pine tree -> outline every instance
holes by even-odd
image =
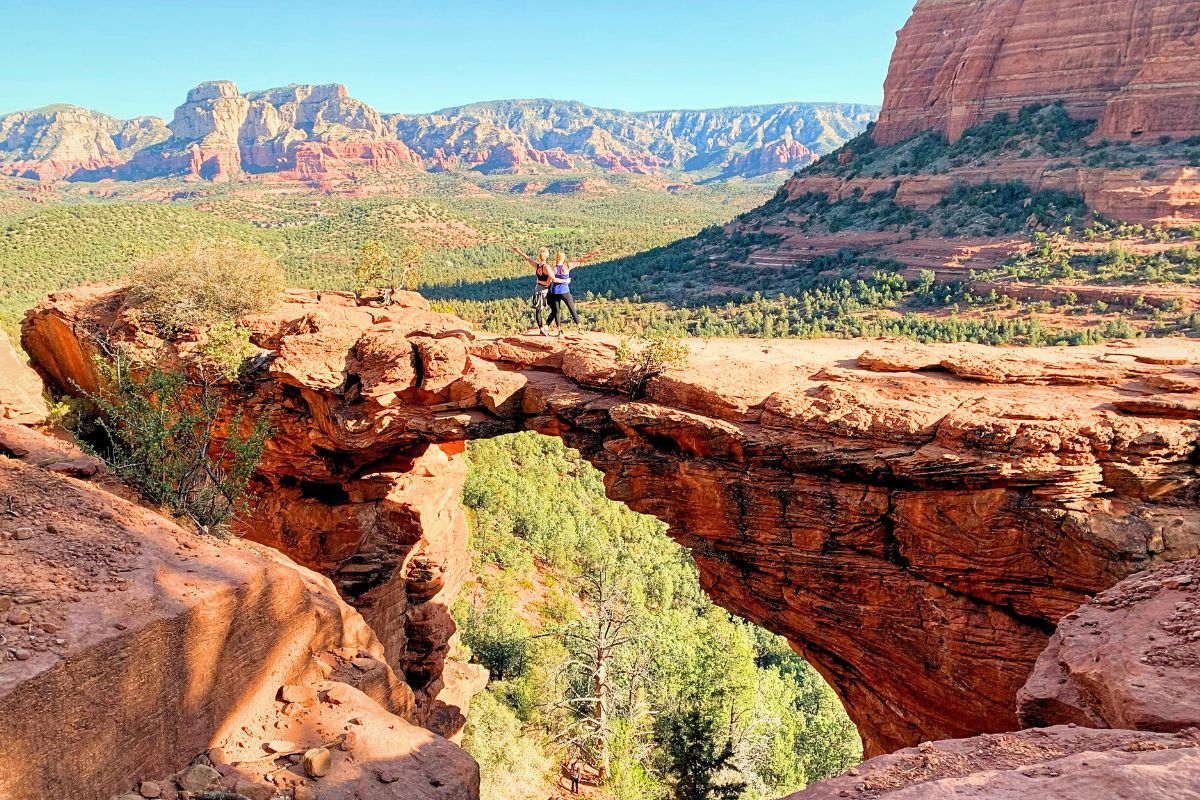
[[[721,778],[721,773],[731,771],[734,752],[732,742],[727,740],[723,746],[717,745],[718,725],[714,718],[705,714],[698,708],[692,708],[659,720],[660,735],[668,757],[673,781],[672,800],[736,800],[746,788],[744,782]]]

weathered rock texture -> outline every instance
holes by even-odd
[[[44,399],[42,382],[37,375],[14,350],[6,334],[0,332],[0,413],[0,419],[25,424],[35,424],[44,420],[48,412]]]
[[[1098,137],[1121,138],[1200,135],[1200,15],[1191,0],[920,0],[898,38],[885,86],[885,101],[873,137],[880,144],[891,144],[922,130],[939,129],[954,140],[967,128],[1000,112],[1015,112],[1023,106],[1063,101],[1072,116],[1099,120]]]
[[[1095,728],[1125,728],[1168,732],[1200,727],[1200,561],[1194,559],[1167,565],[1141,573],[1096,596],[1081,608],[1064,617],[1019,696],[1019,715],[1026,726],[1074,723]]]
[[[304,524],[280,529],[253,522],[246,532],[336,576],[351,599],[398,596],[401,581],[411,610],[415,577],[431,576],[418,597],[445,592],[455,568],[437,555],[415,573],[405,526],[390,518],[393,492],[447,445],[526,428],[561,436],[605,472],[608,495],[669,522],[670,534],[692,550],[705,588],[720,605],[788,638],[835,685],[873,754],[925,740],[1017,728],[1014,699],[1058,621],[1092,594],[1147,566],[1200,553],[1196,451],[1200,436],[1200,414],[1178,398],[1193,397],[1200,344],[1020,350],[904,343],[737,341],[692,342],[689,367],[652,379],[642,401],[622,396],[615,340],[597,335],[556,340],[475,335],[457,318],[432,313],[414,296],[389,309],[357,307],[347,294],[293,292],[277,311],[243,321],[275,358],[243,403],[269,414],[278,431],[258,475],[259,490],[272,499],[271,524],[295,514]],[[60,386],[91,383],[86,330],[107,330],[119,341],[146,340],[117,290],[91,289],[55,295],[26,318],[23,341],[39,370]],[[404,620],[409,642],[443,631],[444,597]],[[347,590],[345,566],[330,570],[328,563],[369,565],[370,591]],[[421,694],[422,687],[405,655],[390,652]]]
[[[812,785],[786,800],[838,800],[849,797],[895,800],[952,800],[960,797],[981,800],[1017,800],[1028,797],[1043,800],[1099,800],[1103,798],[1153,798],[1157,800],[1195,800],[1200,797],[1200,742],[1193,733],[1175,735],[1129,731],[1093,730],[1062,726],[926,744],[869,760],[841,776]]]
[[[889,195],[895,183],[899,183],[894,199],[899,204],[921,210],[929,209],[961,186],[978,186],[988,182],[997,184],[1020,182],[1034,191],[1059,191],[1081,196],[1089,209],[1108,218],[1143,224],[1184,225],[1200,221],[1200,169],[1177,162],[1162,164],[1149,178],[1144,168],[1090,167],[1080,163],[1044,158],[1020,159],[996,152],[983,163],[972,163],[937,174],[925,173],[904,176],[898,179],[891,176],[876,178],[797,174],[783,185],[788,198],[795,199],[809,193],[824,193],[833,201],[859,195],[868,197],[880,192]],[[797,237],[796,245],[806,244],[802,238]]]
[[[285,718],[297,728],[286,732],[310,741],[326,733],[303,703],[282,715],[289,703],[277,700],[281,686],[293,686],[292,698],[339,684],[348,700],[335,721],[338,733],[348,717],[358,717],[360,735],[369,741],[354,770],[330,774],[322,797],[348,797],[377,785],[371,766],[396,770],[395,796],[441,798],[477,796],[478,768],[463,752],[405,720],[413,715],[413,693],[385,664],[383,646],[357,612],[340,599],[329,580],[260,545],[201,537],[111,493],[122,488],[92,467],[93,483],[63,476],[86,473],[80,454],[27,428],[4,423],[0,431],[0,493],[7,501],[0,518],[0,627],[5,647],[0,657],[0,795],[11,800],[40,800],[47,797],[106,798],[182,767],[211,746],[225,746],[233,761],[275,769],[262,746],[267,734],[254,727],[264,720]],[[162,797],[177,797],[172,784]],[[431,781],[447,788],[431,792]]]
[[[199,536],[132,502],[133,492],[68,441],[27,426],[45,419],[41,381],[3,339],[0,345],[0,419],[0,724],[0,796],[12,800],[52,797],[103,798],[133,788],[167,800],[204,788],[235,790],[256,798],[286,794],[313,781],[295,767],[266,756],[268,740],[288,738],[307,746],[338,745],[320,785],[322,798],[397,797],[448,800],[478,796],[478,767],[470,757],[440,737],[417,726],[413,690],[387,665],[384,647],[360,615],[340,598],[331,582],[264,546]],[[463,709],[480,677],[468,669],[448,691]],[[462,727],[460,707],[438,708],[444,728]],[[187,765],[202,753],[197,763],[169,780],[140,784]]]
[[[864,763],[831,780],[817,783],[789,800],[802,800],[854,796],[922,799],[960,797],[988,798],[1047,797],[1056,800],[1091,800],[1095,798],[1200,798],[1200,617],[1200,560],[1190,559],[1160,566],[1131,576],[1064,617],[1018,697],[1021,723],[1036,727],[1013,734],[980,736],[956,741],[930,742]]]

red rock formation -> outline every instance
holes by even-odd
[[[839,777],[817,783],[785,800],[840,800],[847,797],[901,800],[937,800],[965,797],[987,800],[1034,798],[1041,800],[1086,800],[1123,797],[1162,800],[1195,796],[1194,787],[1200,784],[1200,743],[1194,735],[1173,735],[1128,731],[1100,731],[1060,726],[1016,733],[928,743],[868,760]]]
[[[0,630],[8,647],[0,672],[0,732],[6,744],[0,754],[0,794],[13,800],[40,800],[50,796],[101,800],[136,785],[137,780],[171,773],[211,746],[224,746],[235,762],[261,759],[265,737],[281,738],[279,729],[254,734],[261,720],[284,718],[275,697],[284,683],[327,687],[326,679],[351,682],[373,699],[359,695],[338,714],[336,731],[356,714],[368,746],[362,755],[404,776],[409,794],[395,796],[472,797],[477,790],[477,769],[468,756],[395,715],[412,715],[412,692],[382,663],[383,647],[360,615],[340,600],[329,580],[297,566],[268,547],[192,534],[152,512],[114,496],[103,485],[65,479],[53,465],[38,467],[0,456],[0,490],[9,500],[9,512],[0,518]],[[376,784],[357,767],[329,780],[322,797],[348,796]],[[321,734],[306,707],[285,715],[311,738]],[[22,428],[42,451],[62,447]],[[433,778],[446,786],[442,793],[421,795]],[[348,661],[373,659],[376,667],[367,673]],[[2,451],[15,454],[6,438]],[[442,763],[427,760],[436,751]],[[26,442],[25,459],[34,453]]]
[[[600,153],[593,156],[592,160],[597,166],[618,173],[653,174],[663,167],[668,166],[669,162],[650,154],[624,154]]]
[[[783,170],[793,170],[802,168],[816,161],[818,157],[813,151],[796,141],[789,139],[753,149],[734,158],[721,172],[721,176],[726,177],[738,176],[749,177],[764,175]]]
[[[1028,726],[1072,723],[1097,728],[1124,728],[1170,732],[1200,727],[1200,560],[1189,560],[1159,567],[1130,578],[1099,595],[1063,619],[1018,698],[1021,721]]]
[[[844,796],[914,798],[938,798],[966,794],[984,800],[1034,796],[1069,800],[1121,796],[1167,800],[1194,795],[1200,783],[1200,652],[1200,558],[1161,566],[1132,576],[1065,616],[1017,698],[1022,723],[1036,727],[1013,734],[931,743],[871,760],[836,778],[816,784],[788,800],[820,800]]]
[[[890,193],[892,185],[900,183],[894,199],[897,203],[923,210],[932,207],[960,186],[976,186],[988,181],[995,183],[1021,181],[1032,191],[1050,189],[1081,195],[1090,209],[1109,218],[1151,225],[1193,224],[1200,219],[1200,168],[1166,164],[1156,170],[1156,177],[1148,178],[1143,168],[1116,169],[1100,167],[1075,166],[1063,167],[1057,162],[1040,159],[1017,159],[1003,158],[982,166],[971,165],[950,169],[943,173],[907,175],[898,179],[891,176],[876,178],[804,174],[794,176],[784,183],[788,198],[793,199],[809,193],[825,193],[832,200],[845,199],[859,190],[865,198],[879,192]]]
[[[48,412],[43,396],[43,387],[40,379],[14,350],[6,334],[0,331],[0,419],[23,424],[35,424],[44,420]]]
[[[921,740],[1016,728],[1015,697],[1059,619],[1092,594],[1151,564],[1196,556],[1200,549],[1200,521],[1193,509],[1199,480],[1191,460],[1200,439],[1200,423],[1153,406],[1121,412],[1117,405],[1136,395],[1179,397],[1200,358],[1200,345],[1180,341],[1173,356],[1146,346],[1011,350],[964,345],[864,344],[844,341],[693,341],[689,368],[653,379],[642,403],[621,398],[614,340],[599,335],[561,340],[486,337],[406,296],[394,308],[357,307],[347,294],[293,292],[277,311],[245,320],[258,344],[278,354],[249,402],[270,411],[278,432],[259,472],[259,485],[281,527],[250,535],[276,540],[297,558],[347,580],[327,563],[370,565],[373,587],[413,578],[409,528],[390,519],[393,492],[436,445],[528,428],[561,436],[605,472],[609,496],[668,521],[671,535],[691,549],[705,587],[719,605],[785,636],[831,680],[874,754]],[[54,296],[26,319],[23,341],[40,369],[63,387],[69,376],[88,386],[77,332],[97,323],[125,340],[140,335],[117,315],[119,294],[92,288]],[[397,582],[374,596],[399,596]]]
[[[330,770],[319,782],[323,798],[385,797],[457,800],[478,796],[478,767],[470,757],[444,740],[409,723],[416,715],[413,691],[386,665],[384,647],[362,617],[339,598],[332,583],[263,546],[199,535],[127,500],[134,493],[64,439],[49,437],[10,420],[41,421],[21,407],[25,396],[0,392],[0,492],[8,499],[0,521],[0,710],[0,795],[11,800],[40,800],[45,797],[104,798],[183,767],[199,753],[210,752],[195,766],[216,788],[242,791],[254,797],[275,795],[312,782],[300,770],[264,757],[264,741],[285,738],[317,747],[338,735]],[[443,688],[438,721],[453,734],[480,675],[470,670],[453,672],[462,688]],[[35,385],[40,402],[40,380],[15,357],[0,361],[0,383]],[[176,800],[190,784],[187,774],[157,783],[153,797]]]
[[[939,129],[954,140],[967,128],[1002,112],[1014,112],[1026,105],[1063,101],[1072,116],[1100,120],[1098,135],[1117,138],[1197,135],[1200,131],[1200,18],[1192,0],[981,0],[920,0],[898,38],[885,86],[885,100],[873,137],[879,144],[891,144],[923,130]]]

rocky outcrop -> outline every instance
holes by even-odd
[[[118,120],[97,112],[69,105],[53,105],[37,110],[11,113],[0,117],[0,174],[43,180],[100,175],[128,159],[136,150],[166,139],[170,133],[162,121],[153,117],[140,117],[129,120]]]
[[[1200,559],[1190,559],[1160,566],[1132,576],[1065,616],[1017,698],[1021,723],[1034,727],[1012,734],[980,736],[965,740],[930,742],[865,762],[836,778],[812,786],[788,800],[812,800],[850,796],[905,798],[977,797],[991,799],[1034,796],[1070,800],[1107,797],[1173,798],[1200,797],[1200,616]]]
[[[175,173],[217,181],[234,179],[244,173],[276,172],[292,178],[314,182],[346,177],[355,167],[378,171],[401,166],[419,166],[422,160],[394,137],[378,112],[350,96],[343,85],[300,85],[243,94],[232,81],[213,81],[196,86],[177,109],[170,125],[172,137],[159,147],[144,150],[114,172],[118,178],[135,179]]]
[[[1200,554],[1199,480],[1193,461],[1200,438],[1200,422],[1152,406],[1121,410],[1131,397],[1187,397],[1200,356],[1196,343],[1037,350],[836,341],[692,341],[689,366],[652,379],[639,402],[624,396],[614,339],[598,335],[560,339],[483,336],[407,294],[392,308],[358,307],[348,294],[292,292],[279,310],[242,321],[275,359],[243,403],[269,413],[278,431],[256,479],[273,523],[295,514],[304,525],[249,526],[248,536],[278,542],[290,555],[335,576],[353,600],[343,565],[361,564],[377,597],[429,575],[416,594],[424,599],[444,590],[455,568],[433,556],[414,568],[413,511],[397,512],[394,492],[414,475],[436,475],[428,460],[450,459],[460,442],[527,428],[562,437],[605,473],[608,495],[662,519],[696,559],[702,584],[718,604],[788,638],[837,688],[872,754],[927,740],[1018,728],[1014,700],[1059,620],[1086,599],[1139,569]],[[148,341],[121,309],[121,292],[97,288],[56,295],[26,318],[23,340],[39,369],[60,386],[88,385],[85,331],[95,325],[124,341]],[[406,636],[422,629],[425,612],[406,615]]]
[[[301,774],[284,782],[262,743],[291,734],[305,742],[345,726],[367,743],[359,758],[369,766],[392,770],[407,784],[394,796],[473,797],[478,788],[478,769],[466,754],[404,720],[413,715],[412,691],[385,665],[383,647],[360,615],[339,598],[329,580],[298,566],[268,547],[192,534],[150,511],[114,496],[120,484],[71,480],[53,465],[37,466],[37,453],[63,447],[25,428],[23,447],[14,447],[6,434],[0,451],[0,492],[8,498],[7,513],[0,517],[0,625],[6,647],[0,664],[0,732],[6,744],[0,756],[0,793],[14,800],[39,800],[44,797],[107,798],[182,767],[212,747],[224,747],[230,767],[219,775],[231,788],[245,770],[272,770],[282,790],[307,782]],[[348,796],[379,781],[356,767],[322,780],[321,797]],[[349,699],[336,713],[318,708],[317,693],[330,691],[332,680]],[[280,718],[297,728],[293,731],[262,723]],[[433,781],[448,788],[429,793]],[[173,784],[161,796],[176,798]]]
[[[779,171],[800,169],[818,160],[817,154],[799,142],[790,139],[786,139],[773,143],[754,148],[733,158],[722,170],[718,177],[727,178],[738,176],[746,177],[764,175]]]
[[[954,140],[966,129],[1001,112],[1014,112],[1025,106],[1063,101],[1071,115],[1100,121],[1096,135],[1111,138],[1155,138],[1161,135],[1182,137],[1200,135],[1200,16],[1191,0],[1071,0],[920,0],[899,35],[885,84],[885,100],[873,137],[878,144],[891,144],[923,130],[941,130]]]
[[[785,800],[837,800],[848,797],[895,800],[947,800],[964,797],[992,800],[1035,797],[1045,800],[1084,800],[1127,797],[1167,799],[1200,797],[1200,740],[1192,733],[1172,735],[1131,731],[1099,731],[1063,726],[984,736],[969,739],[932,742],[868,760],[839,777],[815,784]]]
[[[361,616],[341,599],[332,583],[265,546],[198,535],[131,501],[134,493],[70,443],[13,421],[41,422],[42,416],[23,413],[10,394],[0,394],[0,493],[5,499],[0,521],[0,697],[0,795],[13,800],[39,800],[46,797],[106,798],[132,789],[144,796],[175,800],[206,789],[236,791],[251,797],[311,797],[315,781],[323,798],[392,797],[456,800],[478,796],[478,767],[470,757],[440,737],[412,723],[418,716],[412,689],[387,665],[384,646]],[[330,747],[330,769],[319,777],[285,761],[269,743],[286,738],[302,749]],[[29,383],[41,388],[36,376],[15,357],[0,367],[5,385]],[[452,733],[461,725],[461,710],[443,703],[439,718]],[[478,690],[478,676],[468,669],[458,683]],[[447,697],[465,707],[469,692]]]
[[[1096,596],[1063,619],[1019,696],[1020,720],[1027,726],[1073,723],[1095,728],[1124,728],[1170,732],[1200,727],[1200,560],[1193,559],[1145,571]]]
[[[49,412],[43,397],[43,385],[38,376],[14,350],[6,334],[0,331],[0,419],[21,424],[36,424],[43,421]]]
[[[1059,191],[1081,196],[1089,209],[1108,218],[1149,225],[1189,225],[1200,219],[1200,168],[1176,164],[1166,164],[1156,169],[1150,178],[1144,168],[1122,168],[1092,167],[1049,159],[1019,159],[1000,156],[981,164],[965,165],[934,174],[927,173],[894,177],[842,177],[801,173],[790,178],[783,186],[787,196],[791,200],[813,193],[825,194],[833,201],[855,196],[869,197],[881,192],[889,196],[895,188],[895,203],[921,210],[928,210],[962,186],[978,186],[988,182],[995,184],[1021,182],[1033,192],[1044,190]]]

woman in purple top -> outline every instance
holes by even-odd
[[[547,327],[553,322],[557,331],[556,335],[561,333],[561,309],[564,304],[570,313],[572,320],[578,328],[579,322],[571,290],[571,270],[593,259],[599,255],[599,250],[594,250],[576,261],[572,262],[567,260],[565,253],[559,251],[556,256],[554,268],[551,275],[551,285],[549,298],[550,312],[547,322]]]

